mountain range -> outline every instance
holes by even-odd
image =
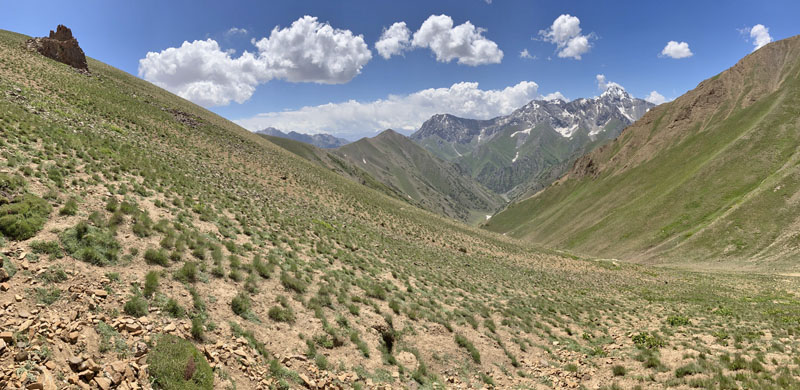
[[[535,196],[512,205],[485,224],[488,229],[542,244],[597,256],[613,257],[646,262],[703,264],[708,267],[785,268],[796,265],[793,254],[800,250],[800,209],[797,205],[800,188],[800,114],[800,36],[769,44],[744,58],[731,68],[700,83],[695,89],[672,101],[652,109],[613,141],[578,159],[566,176]]]
[[[302,142],[313,145],[320,148],[336,148],[348,144],[350,141],[327,134],[305,134],[292,131],[286,133],[273,127],[268,127],[258,131],[255,133],[276,137],[284,138]]]
[[[567,102],[559,99],[549,100],[535,100],[507,115],[488,120],[465,119],[446,114],[435,115],[424,123],[411,138],[441,158],[455,163],[467,174],[494,191],[513,199],[528,195],[544,187],[564,173],[575,159],[593,148],[617,137],[624,127],[639,119],[653,104],[630,96],[623,88],[612,84],[598,97],[577,99]]]

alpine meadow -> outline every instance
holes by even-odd
[[[678,3],[697,15],[721,8],[717,20],[676,33],[662,4],[595,4],[473,0],[412,3],[410,7],[357,1],[334,4],[316,1],[179,6],[149,2],[99,5],[94,11],[33,9],[29,4],[2,5],[14,16],[0,18],[0,325],[0,389],[768,389],[800,389],[800,59],[796,3],[768,0],[760,11],[734,5]],[[128,37],[129,23],[145,27]]]

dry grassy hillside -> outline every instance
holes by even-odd
[[[0,35],[0,254],[0,388],[241,389],[270,388],[663,388],[798,388],[800,376],[797,354],[800,314],[797,279],[780,276],[708,274],[633,266],[611,261],[573,258],[547,252],[428,213],[357,184],[294,155],[193,104],[92,59],[87,75],[23,49],[24,36],[2,31]]]

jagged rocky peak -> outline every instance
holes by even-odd
[[[88,72],[88,65],[84,52],[80,47],[77,40],[73,35],[71,29],[63,25],[58,25],[55,31],[51,30],[48,37],[33,38],[27,41],[26,45],[29,50],[34,50],[47,57],[57,61],[71,66],[81,71]]]
[[[412,139],[420,140],[434,135],[438,136],[447,141],[451,142],[468,143],[472,138],[480,133],[480,129],[491,121],[462,118],[449,114],[437,114],[425,121],[418,131],[411,135]]]

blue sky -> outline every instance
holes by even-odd
[[[553,1],[470,0],[403,2],[373,1],[284,1],[258,2],[150,1],[95,1],[42,3],[1,1],[0,28],[40,37],[61,22],[71,28],[87,55],[165,87],[251,129],[269,125],[304,132],[328,132],[352,138],[389,127],[411,130],[434,110],[480,118],[506,113],[530,100],[558,92],[570,99],[599,95],[597,74],[623,86],[634,96],[644,98],[655,90],[669,101],[730,66],[755,48],[750,32],[754,25],[764,25],[773,41],[800,33],[800,1],[680,1],[662,2],[640,1]],[[405,22],[410,39],[401,54],[385,59],[374,45],[395,22]],[[677,59],[661,54],[669,41],[675,41],[676,56],[685,42],[692,56]],[[465,38],[476,52],[447,51],[447,39]],[[155,55],[142,73],[140,59],[198,40],[205,42],[164,55]],[[579,56],[558,57],[574,38],[584,39],[588,47],[577,45]],[[548,33],[562,14],[566,36],[560,41]],[[320,62],[314,66],[304,63],[315,49]],[[458,32],[446,31],[448,16],[454,27],[470,22]],[[415,39],[415,33],[427,31],[429,39]],[[535,58],[520,58],[522,49]],[[253,58],[239,57],[247,50]],[[190,51],[195,61],[184,60]],[[319,32],[328,26],[327,37]]]

